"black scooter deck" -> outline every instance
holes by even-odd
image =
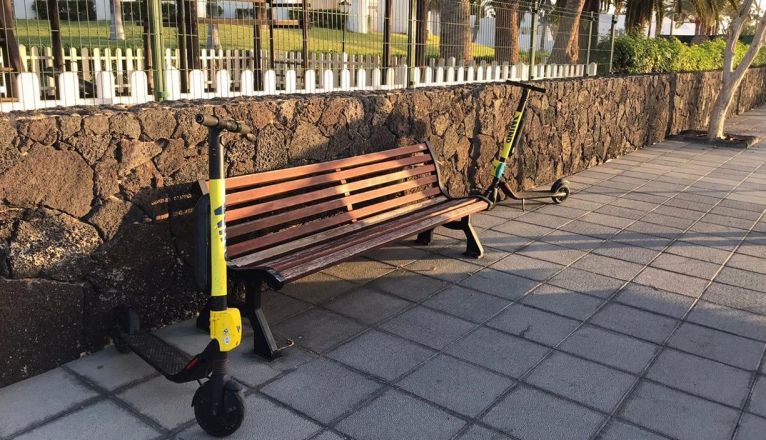
[[[148,332],[142,331],[132,335],[124,333],[120,335],[125,344],[134,352],[146,362],[162,374],[167,377],[175,375],[184,369],[191,359],[191,357],[182,351],[164,341],[158,337]]]

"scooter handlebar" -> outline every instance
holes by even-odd
[[[506,84],[515,86],[531,90],[537,92],[541,93],[545,93],[546,91],[545,89],[541,87],[535,86],[525,83],[514,81],[508,80],[507,79]]]
[[[228,131],[241,134],[247,136],[252,132],[252,129],[242,121],[236,121],[232,119],[225,119],[210,115],[196,114],[195,121],[200,124],[209,127],[216,127]]]

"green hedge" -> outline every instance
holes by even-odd
[[[348,17],[348,13],[343,12],[337,9],[314,9],[309,11],[309,22],[312,27],[332,29],[342,29],[345,25],[346,21]],[[289,18],[301,20],[302,14],[301,9],[289,9]]]
[[[615,43],[613,65],[613,69],[615,73],[633,74],[667,72],[713,70],[722,69],[725,40],[719,38],[700,44],[688,46],[675,38],[648,38],[637,36],[626,35],[616,38]],[[739,63],[749,46],[740,42],[736,46],[735,63]],[[766,65],[766,48],[762,48],[752,65]]]

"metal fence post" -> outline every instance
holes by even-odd
[[[589,15],[588,34],[588,38],[586,58],[586,66],[590,64],[592,44],[593,28],[593,23],[595,19],[594,16],[594,12],[591,11]]]
[[[406,81],[407,83],[406,87],[410,88],[414,87],[414,78],[415,56],[416,49],[415,48],[415,35],[416,31],[415,26],[415,12],[417,5],[417,0],[410,0],[409,5],[409,12],[407,40],[407,62],[408,68]]]
[[[618,19],[617,15],[612,15],[611,27],[610,32],[610,44],[609,67],[609,71],[610,75],[613,71],[613,59],[615,42],[615,38],[616,26]]]
[[[532,22],[530,36],[530,43],[529,66],[529,70],[528,79],[533,80],[535,76],[534,71],[535,63],[536,41],[536,36],[538,24],[539,16],[539,3],[535,0],[532,6]]]
[[[153,94],[156,101],[163,101],[166,97],[164,75],[164,62],[163,57],[164,51],[162,39],[162,17],[160,0],[148,0],[149,36],[151,41],[152,53],[153,75]]]

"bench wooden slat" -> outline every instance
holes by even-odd
[[[317,176],[306,177],[238,192],[227,194],[227,207],[245,203],[250,203],[264,198],[276,196],[298,190],[306,190],[313,187],[338,183],[345,179],[350,179],[392,170],[399,170],[403,168],[432,162],[429,155],[418,155],[405,158],[390,160],[370,165]],[[229,212],[237,211],[234,209]]]
[[[251,206],[240,208],[234,208],[229,211],[228,221],[233,221],[243,215],[246,217],[253,217],[268,212],[317,201],[335,196],[336,197],[341,196],[346,193],[409,178],[413,178],[425,174],[430,174],[435,172],[435,165],[428,165],[377,176],[353,182],[320,189],[291,196],[285,197]]]
[[[441,195],[441,189],[434,187],[420,192],[407,194],[400,197],[350,211],[330,217],[306,223],[297,228],[290,228],[264,236],[228,245],[227,250],[229,256],[234,257],[297,238],[354,220],[359,220],[371,215],[380,213],[396,207]]]
[[[368,201],[435,183],[437,179],[434,175],[414,179],[376,189],[322,202],[264,217],[227,227],[227,239],[269,228],[273,228],[278,226],[323,214],[345,207],[351,204]],[[234,220],[250,216],[250,211],[257,211],[258,205],[255,205],[251,208],[240,209],[236,216],[232,216]]]
[[[268,262],[269,267],[279,268],[280,271],[306,262],[313,259],[320,259],[327,255],[334,253],[340,247],[353,245],[369,241],[378,236],[392,234],[402,237],[401,231],[406,227],[421,220],[433,218],[439,223],[443,223],[444,216],[454,212],[459,212],[464,208],[472,206],[478,211],[486,209],[486,203],[472,199],[456,199],[446,201],[430,208],[405,215],[379,226],[370,228],[359,234],[348,235],[332,242],[311,247],[309,251],[285,256]],[[451,221],[454,216],[446,220]]]
[[[481,204],[475,203],[456,210],[448,211],[437,217],[429,217],[400,228],[387,224],[377,226],[386,229],[386,233],[361,241],[357,241],[351,246],[344,246],[339,243],[335,251],[324,255],[306,260],[302,264],[284,268],[277,266],[269,266],[279,272],[282,277],[288,281],[313,273],[331,265],[372,249],[385,245],[403,236],[410,236],[432,228],[436,225],[445,223],[479,211],[486,208],[486,203]]]
[[[286,169],[265,172],[235,177],[227,178],[226,181],[227,190],[234,190],[245,187],[259,185],[287,180],[292,180],[298,177],[341,169],[369,164],[401,156],[409,155],[420,152],[428,152],[426,144],[417,144],[409,146],[378,152],[320,163],[300,166]],[[430,159],[430,154],[426,156]]]
[[[256,265],[261,262],[292,252],[300,251],[306,248],[320,244],[332,239],[347,235],[398,216],[443,203],[447,199],[436,197],[424,201],[404,206],[362,219],[355,222],[328,230],[280,245],[269,247],[261,251],[248,254],[242,257],[229,260],[232,264],[242,267]]]

